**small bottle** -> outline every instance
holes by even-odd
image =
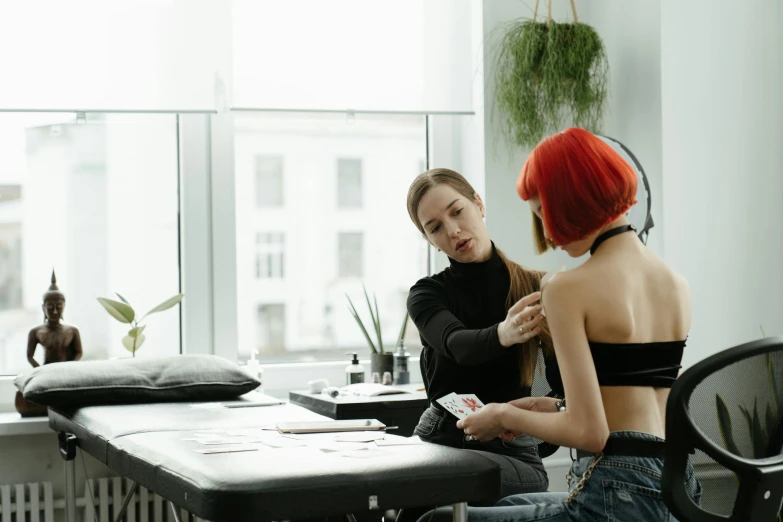
[[[359,362],[358,357],[356,353],[349,353],[346,355],[352,355],[353,359],[350,364],[346,367],[346,384],[349,385],[359,383],[363,383],[365,379],[364,368]]]
[[[246,370],[249,375],[258,380],[261,384],[255,391],[259,393],[264,393],[263,386],[263,375],[264,371],[256,357],[259,353],[259,350],[254,349],[251,354],[251,358],[247,361]]]
[[[381,383],[381,379],[380,374],[379,372],[373,372],[372,375],[372,382],[375,383],[379,384]]]
[[[408,368],[409,355],[405,350],[402,340],[398,345],[394,357],[394,368],[395,384],[401,385],[401,384],[410,384],[410,374]]]
[[[391,372],[386,371],[383,375],[383,379],[382,384],[385,385],[391,385],[392,383],[392,376]]]

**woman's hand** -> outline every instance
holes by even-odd
[[[541,313],[542,307],[540,303],[536,304],[541,298],[541,292],[535,292],[521,299],[510,308],[508,312],[505,320],[498,324],[498,337],[501,345],[506,348],[518,344],[525,343],[540,333],[540,324],[544,318]]]
[[[477,412],[471,414],[457,422],[457,428],[462,429],[466,435],[471,435],[475,440],[486,441],[496,438],[506,431],[502,424],[502,417],[504,412],[509,408],[508,404],[491,403],[483,407]]]

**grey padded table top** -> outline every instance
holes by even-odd
[[[498,495],[500,488],[500,470],[496,464],[476,453],[429,444],[383,447],[371,457],[358,458],[310,447],[268,448],[250,452],[202,454],[192,450],[205,447],[195,440],[184,440],[196,431],[217,428],[223,430],[272,426],[282,420],[326,420],[321,416],[291,404],[264,407],[203,409],[188,403],[157,404],[86,407],[75,411],[49,410],[50,425],[55,431],[70,433],[77,437],[79,447],[119,473],[206,520],[292,520],[368,511],[372,497],[376,497],[379,510],[419,506],[439,506],[483,500]]]

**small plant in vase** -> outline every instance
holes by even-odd
[[[185,294],[178,294],[168,299],[152,309],[139,319],[137,319],[137,314],[128,301],[120,294],[116,293],[120,301],[104,298],[97,298],[98,301],[110,315],[118,321],[125,324],[129,324],[131,328],[128,333],[122,340],[124,347],[131,352],[134,358],[136,352],[142,345],[147,338],[143,333],[147,325],[138,324],[151,314],[164,311],[180,303]]]
[[[363,284],[363,291],[372,322],[372,331],[377,341],[377,345],[373,342],[373,338],[359,315],[350,297],[346,294],[348,302],[348,308],[363,333],[366,340],[371,351],[371,372],[378,372],[382,377],[385,371],[393,375],[394,367],[394,355],[392,350],[386,350],[383,342],[380,315],[376,296],[373,295],[374,309],[366,289]],[[405,335],[408,319],[407,310],[395,346],[399,345]]]

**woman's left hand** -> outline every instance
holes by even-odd
[[[466,435],[471,435],[475,440],[486,441],[496,438],[506,431],[502,424],[502,418],[504,410],[514,407],[507,404],[492,403],[485,406],[475,413],[471,414],[457,422],[456,426],[464,431]]]

